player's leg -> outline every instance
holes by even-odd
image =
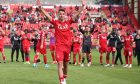
[[[78,54],[79,58],[78,63],[80,66],[81,62],[81,54],[79,49]]]
[[[117,52],[114,64],[117,65],[117,62],[120,56],[120,49],[118,47],[117,50],[116,48]]]
[[[128,67],[128,56],[125,56],[126,65],[123,67]]]
[[[67,52],[65,52],[64,55],[63,68],[63,73],[64,81],[65,83],[63,84],[66,84],[66,80],[68,71],[68,67],[69,55],[69,51]]]
[[[87,64],[88,68],[91,64],[91,57],[92,57],[90,52],[86,53],[87,57],[86,55],[87,59],[88,64],[87,62]]]
[[[30,64],[30,59],[29,55],[30,51],[30,48],[25,48],[25,52],[24,50],[25,54],[25,60],[26,60],[25,64]]]
[[[112,63],[111,67],[114,67],[114,63],[115,57],[115,52],[113,50],[112,55]]]
[[[116,48],[115,47],[111,47],[112,55],[112,63],[111,67],[114,67],[115,56]]]
[[[19,48],[17,46],[16,51],[16,61],[19,62],[18,57],[19,59]]]
[[[52,60],[53,60],[52,64],[56,64],[55,52],[54,50],[51,50]]]
[[[91,50],[92,52],[91,45],[88,45],[88,51],[87,49],[88,59],[88,65],[90,66],[92,62],[92,57]]]
[[[119,59],[122,66],[123,64],[121,51],[123,49],[119,49]]]
[[[57,54],[57,63],[58,69],[58,73],[60,84],[64,82],[64,73],[63,72],[64,68],[63,61],[60,59],[63,57],[60,58],[59,59]],[[66,69],[65,68],[65,70],[66,70]]]
[[[129,56],[129,68],[132,68],[132,52],[133,54],[132,50],[129,50],[129,54],[128,52]]]
[[[71,59],[73,51],[73,43],[70,48],[71,49],[70,52],[69,57],[70,59],[69,64],[72,64]]]
[[[77,51],[75,47],[74,46],[73,53],[73,64],[76,65],[76,57]]]
[[[105,67],[111,66],[110,65],[110,61],[109,63],[110,59],[110,54],[112,50],[111,47],[107,47],[107,51],[106,58],[106,63]]]
[[[63,64],[63,72],[64,82],[66,83],[67,74],[68,70],[68,61],[64,61]]]
[[[92,56],[90,51],[89,58],[89,62],[92,63]]]
[[[129,56],[129,68],[132,68],[132,56]]]
[[[82,47],[82,60],[81,67],[84,67],[84,63],[86,55],[87,48],[84,44]]]
[[[103,54],[104,53],[100,52],[100,64],[103,65],[103,60],[102,62],[103,58]]]
[[[138,51],[137,50],[137,54],[138,66],[140,66],[140,52]]]
[[[13,62],[13,57],[15,50],[14,46],[13,48],[12,46],[11,58],[11,62]]]
[[[60,46],[56,46],[56,53],[55,51],[56,55],[57,65],[58,69],[57,67],[58,73],[60,84],[63,84],[64,83],[64,79],[63,68],[64,68],[63,64],[64,58],[64,54],[62,49],[64,48]]]
[[[34,53],[36,53],[36,46],[34,46]]]
[[[84,63],[86,55],[87,54],[83,52],[82,55],[82,60],[81,67],[84,67]]]
[[[39,57],[39,52],[37,50],[36,53],[34,57],[34,60],[33,67],[37,67],[37,61]]]
[[[63,61],[57,61],[58,68],[58,72],[60,84],[63,84],[64,80],[63,67]]]
[[[22,58],[22,62],[24,62],[24,54],[23,47],[21,47],[20,50]]]
[[[106,63],[105,67],[111,66],[110,65],[109,61],[110,57],[110,52],[107,52],[106,57]]]
[[[25,64],[30,64],[30,60],[29,53],[27,52],[25,52],[25,62],[26,60]]]
[[[45,66],[45,68],[48,68],[49,66],[47,63],[47,55],[45,54],[43,54],[43,58]]]
[[[138,66],[140,66],[140,51],[139,53],[140,50],[136,50],[137,58]]]
[[[5,64],[6,62],[6,56],[4,52],[4,47],[2,50],[2,57]]]
[[[99,49],[100,57],[100,64],[103,65],[103,55],[104,51],[106,51],[104,47],[100,47]]]

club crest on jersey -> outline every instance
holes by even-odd
[[[102,39],[106,39],[106,36],[102,36]]]
[[[63,25],[59,24],[58,23],[58,28],[62,30],[63,29],[68,29],[68,25],[66,24]]]

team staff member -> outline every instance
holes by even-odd
[[[112,51],[112,63],[111,67],[114,67],[115,54],[116,50],[116,44],[118,37],[116,31],[117,31],[116,28],[113,28],[111,33],[109,34],[107,38],[108,40],[108,46],[106,58],[106,63],[105,67],[109,67],[110,65],[109,61],[110,59],[110,54]]]
[[[136,47],[136,52],[138,64],[139,67],[140,65],[140,29],[139,31],[138,29],[137,34],[134,39]]]
[[[36,31],[35,29],[34,34],[32,38],[32,42],[34,43],[34,51],[36,54],[36,48],[37,42],[39,38],[39,34],[37,30]]]
[[[13,57],[15,50],[16,52],[16,62],[19,62],[18,58],[19,56],[20,42],[20,35],[19,37],[16,31],[15,32],[15,33],[11,38],[12,51],[11,54],[11,62],[13,62]]]
[[[120,61],[122,66],[123,64],[121,51],[123,47],[123,45],[121,33],[120,31],[117,31],[118,37],[117,44],[116,48],[117,52],[115,60],[115,64],[117,64],[118,58]]]

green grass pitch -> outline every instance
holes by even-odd
[[[136,58],[133,58],[133,66],[131,69],[125,68],[122,67],[122,65],[118,65],[113,68],[101,66],[99,63],[99,52],[98,54],[97,50],[93,50],[92,54],[93,56],[93,63],[91,67],[83,67],[83,68],[79,66],[69,65],[69,70],[68,75],[67,84],[140,84],[140,67],[137,66],[137,63]],[[22,62],[20,54],[19,59],[20,62],[15,62],[11,63],[10,61],[10,57],[11,49],[5,49],[6,56],[7,58],[7,62],[6,64],[2,63],[0,65],[0,84],[59,84],[57,72],[57,66],[51,64],[51,56],[49,50],[47,55],[48,57],[48,61],[50,66],[49,69],[45,69],[44,67],[43,60],[40,64],[39,63],[37,68],[33,68],[32,66],[34,53],[32,48],[30,56],[31,58],[31,63],[30,65],[26,65]],[[105,55],[104,57],[104,65],[105,63]],[[123,56],[123,61],[125,64],[124,58]],[[42,60],[42,58],[40,55],[40,59]],[[14,58],[15,60],[15,57]]]

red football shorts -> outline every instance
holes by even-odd
[[[59,63],[61,61],[68,62],[69,60],[69,56],[71,47],[66,45],[57,45],[56,48],[56,59]]]
[[[106,53],[107,51],[107,47],[103,46],[102,45],[99,49],[99,52],[102,53]]]
[[[78,47],[74,47],[73,50],[74,55],[75,54],[80,52],[80,48]]]
[[[55,51],[55,45],[51,45],[49,46],[50,50],[51,51]]]
[[[36,52],[39,52],[44,55],[45,54],[47,53],[46,46],[45,44],[42,49],[40,49],[40,45],[37,45]]]
[[[116,52],[116,48],[114,47],[108,47],[107,50],[107,52],[111,52],[115,53]]]
[[[132,56],[133,55],[133,51],[132,48],[124,48],[124,55],[127,56]]]
[[[30,47],[27,47],[23,46],[23,52],[25,53],[29,53],[30,51]]]
[[[0,48],[0,52],[4,52],[4,48]]]

